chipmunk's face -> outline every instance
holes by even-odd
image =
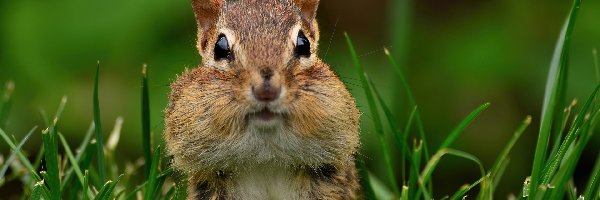
[[[313,10],[304,10],[293,1],[270,0],[242,0],[238,1],[227,1],[219,6],[219,13],[214,20],[207,24],[203,24],[199,20],[198,48],[202,56],[204,65],[228,73],[234,74],[237,80],[233,84],[238,88],[234,91],[239,100],[245,107],[246,116],[249,128],[272,129],[284,125],[286,115],[289,113],[289,108],[294,102],[294,91],[300,87],[294,79],[295,75],[305,69],[315,64],[318,39],[317,25],[313,15],[317,5],[313,5]],[[196,15],[202,17],[202,12]]]
[[[195,171],[200,165],[204,168],[221,168],[233,165],[243,165],[249,162],[276,162],[288,165],[317,165],[338,159],[350,159],[358,146],[358,111],[352,98],[343,84],[317,56],[318,32],[315,16],[318,0],[192,0],[199,28],[198,37],[198,48],[203,61],[202,66],[187,72],[171,85],[170,104],[165,113],[166,123],[165,136],[169,151],[174,157],[175,165],[186,170]]]

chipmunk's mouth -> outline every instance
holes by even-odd
[[[270,111],[270,110],[266,108],[262,110],[253,114],[256,117],[261,120],[263,120],[268,121],[273,119],[276,115],[276,114]]]
[[[275,112],[274,112],[268,108],[264,108],[260,110],[249,114],[249,119],[250,125],[261,128],[265,128],[274,127],[281,123],[283,119],[283,118],[282,114]]]

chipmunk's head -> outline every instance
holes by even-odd
[[[235,163],[279,161],[284,164],[315,164],[350,158],[358,146],[358,112],[352,98],[343,84],[317,56],[319,32],[315,18],[319,0],[192,0],[198,27],[198,49],[202,59],[202,66],[186,73],[173,83],[169,105],[165,113],[166,123],[165,137],[171,154],[175,155],[175,165],[190,170],[196,167],[221,167]]]
[[[249,108],[251,124],[266,127],[272,126],[281,121],[282,115],[288,110],[285,104],[290,98],[290,89],[296,86],[289,84],[295,72],[299,72],[314,65],[318,58],[316,54],[319,35],[318,27],[315,17],[318,4],[318,0],[194,0],[192,4],[198,24],[198,34],[197,47],[203,59],[203,65],[222,71],[234,73],[241,80],[235,83],[239,86],[240,98],[245,100]]]

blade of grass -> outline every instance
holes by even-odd
[[[489,104],[491,103],[484,103],[484,104],[480,106],[469,114],[450,134],[439,147],[438,150],[443,149],[448,147],[456,140],[460,133],[462,133],[465,128],[472,123],[472,121],[491,105]]]
[[[541,173],[546,162],[547,149],[556,114],[556,111],[563,108],[564,100],[564,96],[566,85],[569,49],[570,39],[574,24],[575,19],[581,3],[581,0],[575,0],[573,6],[560,34],[554,53],[550,67],[547,80],[541,119],[540,129],[535,151],[533,165],[532,167],[530,193],[535,195],[539,182],[540,184]]]
[[[492,166],[490,172],[490,180],[494,181],[495,180],[498,173],[502,164],[506,159],[511,150],[515,144],[527,127],[531,124],[532,118],[531,116],[527,116],[525,119],[514,133],[513,135],[507,144],[501,152]]]
[[[99,75],[100,63],[98,60],[96,71],[95,79],[94,83],[93,104],[94,116],[94,120],[96,136],[97,149],[98,171],[98,175],[101,182],[104,182],[106,179],[105,172],[106,172],[104,152],[103,137],[101,127],[100,111],[99,104],[98,89]]]
[[[433,199],[430,195],[422,189],[430,179],[432,174],[440,160],[444,155],[451,155],[463,158],[475,162],[478,166],[482,177],[485,177],[485,172],[482,164],[479,159],[471,154],[458,150],[445,148],[440,150],[435,154],[431,158],[425,166],[419,177],[419,186],[420,186],[419,190],[423,191],[423,196],[424,194],[425,199]]]
[[[82,185],[85,185],[84,175],[81,170],[81,168],[77,159],[73,154],[70,149],[70,148],[63,135],[59,133],[58,134],[58,135],[60,139],[68,159],[69,160],[71,165],[71,169],[73,169],[79,180]],[[91,191],[83,190],[83,193],[90,193],[90,197],[91,195]],[[63,185],[62,188],[64,190],[65,185]]]
[[[421,166],[421,162],[423,150],[423,144],[422,140],[417,141],[413,139],[413,151],[411,161],[414,165],[413,168],[417,169],[415,170],[410,170],[409,181],[408,185],[409,189],[409,199],[420,199],[421,188],[423,188],[418,185],[419,183],[419,173],[414,171],[419,170]]]
[[[142,94],[141,98],[142,104],[142,143],[145,162],[145,177],[148,177],[150,172],[152,157],[151,146],[150,123],[150,110],[149,95],[147,79],[147,65],[143,64],[141,89]]]
[[[58,152],[57,154],[58,148],[54,131],[50,132],[47,128],[42,132],[42,136],[44,147],[45,157],[45,166],[47,171],[45,179],[49,187],[51,195],[49,199],[55,200],[59,200],[61,192],[60,183],[59,173]]]
[[[376,99],[378,99],[379,103],[382,107],[387,120],[391,130],[393,130],[395,134],[393,134],[397,142],[397,145],[401,148],[402,154],[401,152],[402,166],[402,174],[403,184],[406,180],[405,171],[406,167],[405,158],[412,157],[411,151],[407,142],[407,135],[402,133],[396,124],[397,120],[391,111],[387,106],[383,100],[380,94],[376,88],[370,80],[369,81],[376,96]],[[410,166],[409,170],[413,170],[415,174],[418,174],[418,169],[409,159],[409,166]],[[412,118],[416,110],[416,106],[408,119],[407,130],[410,126],[408,124],[412,123]],[[393,191],[398,195],[401,191]]]
[[[402,140],[404,141],[408,141],[408,137],[413,121],[417,109],[416,105],[415,107],[413,107],[411,112],[407,120],[407,122],[404,129],[404,133]],[[412,157],[411,155],[401,154],[401,171],[402,175],[403,185],[407,184],[407,179],[406,170],[407,172],[406,163],[408,159],[409,161]],[[417,171],[415,174],[419,174],[418,173],[419,168],[413,166],[413,170]],[[407,147],[409,147],[408,144]],[[409,196],[405,197],[408,198],[408,197]]]
[[[21,141],[16,148],[16,150],[13,150],[11,154],[5,162],[1,169],[0,170],[0,185],[1,187],[4,183],[5,178],[5,174],[7,171],[9,167],[14,160],[21,151],[22,148],[27,141],[37,128],[37,126],[35,127],[33,127]]]
[[[77,163],[81,163],[82,159],[82,157],[85,153],[86,152],[91,139],[92,135],[94,132],[94,126],[93,122],[92,122],[85,135],[83,140],[80,145],[77,149],[76,152],[75,159]],[[64,177],[63,182],[61,187],[64,188],[66,184],[68,184],[69,183],[73,173],[74,173],[74,168],[69,168]],[[84,166],[80,165],[80,169],[84,169]]]
[[[550,184],[558,189],[553,190],[550,197],[552,199],[559,199],[563,197],[565,190],[563,190],[568,182],[571,178],[575,170],[577,164],[586,145],[587,145],[593,134],[598,121],[600,110],[596,110],[593,112],[585,116],[585,121],[583,125],[583,133],[577,142],[573,145],[573,149],[571,154],[564,157],[567,159],[564,163],[559,169]]]
[[[22,151],[17,151],[17,147],[12,141],[6,133],[0,128],[0,135],[9,146],[11,149],[12,150],[18,152],[18,155],[19,159],[21,162],[27,169],[31,174],[36,182],[38,182],[42,180],[42,178],[36,173],[37,169],[33,167],[31,163],[23,153]]]
[[[391,130],[396,134],[392,134],[396,140],[397,144],[400,148],[403,154],[409,155],[410,157],[410,151],[408,143],[404,139],[404,135],[401,131],[397,126],[397,119],[387,105],[386,105],[377,89],[374,85],[372,81],[369,79],[370,85],[371,85],[375,95],[375,99],[377,99],[379,103],[383,110],[387,120],[388,125],[389,125]]]
[[[597,95],[600,90],[600,84],[598,84],[592,93],[588,98],[572,125],[554,157],[550,158],[548,165],[544,168],[544,172],[541,184],[547,184],[550,180],[552,175],[555,172],[564,156],[567,149],[574,142],[575,138],[579,135],[581,126],[585,118],[585,115],[589,114],[589,110]]]
[[[400,67],[393,58],[390,53],[388,49],[384,49],[384,52],[387,56],[390,63],[394,69],[403,86],[405,91],[408,98],[410,108],[411,107],[416,108],[417,104],[413,94],[406,78],[403,72],[400,68]],[[421,138],[423,142],[424,151],[425,155],[425,160],[429,160],[429,152],[423,124],[421,118],[420,113],[417,109],[415,115],[415,121],[418,129],[419,135]],[[408,135],[408,132],[404,133]]]
[[[110,200],[113,192],[116,186],[120,181],[123,176],[123,174],[120,174],[115,182],[109,181],[108,181],[95,198],[95,199],[100,200]]]
[[[560,131],[555,131],[553,140],[553,144],[551,149],[549,158],[555,157],[559,149],[560,145],[563,141],[563,137],[566,131],[568,123],[572,113],[572,111],[577,104],[578,102],[575,98],[568,107],[567,105],[567,107],[563,113],[564,116],[561,125]],[[542,174],[544,174],[543,171]]]
[[[349,50],[356,69],[360,78],[362,86],[366,95],[368,104],[370,109],[374,124],[380,144],[381,150],[383,154],[385,163],[386,170],[388,174],[389,180],[393,187],[394,193],[399,194],[399,189],[398,184],[395,178],[394,171],[392,164],[388,145],[385,139],[384,133],[380,117],[376,105],[375,99],[372,92],[371,87],[369,84],[368,78],[359,60],[353,45],[350,38],[347,33],[344,33]]]
[[[82,191],[88,191],[89,187],[88,178],[89,180],[89,174],[88,170],[85,170],[84,175],[84,179],[82,187],[83,188]],[[87,192],[82,192],[82,200],[86,200],[90,198],[87,197]]]
[[[476,186],[480,184],[481,182],[485,180],[485,177],[482,177],[473,183],[469,185],[465,185],[460,188],[450,199],[453,200],[463,199],[465,196],[465,194]]]
[[[7,83],[6,81],[5,89],[4,93],[0,102],[0,128],[2,128],[6,126],[7,119],[11,108],[12,106],[12,95],[14,91],[14,82],[12,81],[8,81]]]
[[[599,153],[596,159],[594,167],[591,175],[583,194],[584,194],[584,199],[593,199],[594,197],[598,198],[598,190],[600,187],[599,181],[600,179],[600,155]]]
[[[494,176],[495,177],[494,179],[490,179],[492,182],[491,190],[488,194],[493,195],[496,188],[497,188],[504,173],[507,168],[507,167],[510,162],[510,157],[506,157],[501,163],[497,169]]]
[[[144,199],[154,199],[154,191],[158,188],[157,185],[157,181],[158,177],[157,177],[159,169],[159,164],[161,148],[160,146],[161,145],[157,146],[155,150],[155,154],[153,155],[152,164],[149,176],[148,183],[146,186]]]

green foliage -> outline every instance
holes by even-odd
[[[562,30],[556,45],[549,72],[546,87],[541,119],[540,129],[537,142],[531,176],[531,188],[529,189],[532,194],[535,194],[539,183],[547,183],[547,181],[540,181],[542,171],[547,160],[547,149],[552,131],[561,132],[560,127],[562,120],[562,116],[561,111],[564,106],[565,93],[567,81],[567,70],[568,66],[569,46],[571,35],[573,29],[575,18],[579,9],[581,2],[580,0],[575,0],[569,16]]]
[[[100,110],[99,104],[98,85],[99,80],[100,62],[98,61],[96,70],[96,74],[94,83],[93,102],[94,118],[96,141],[98,168],[99,173],[98,173],[100,181],[104,181],[106,176],[105,175],[106,168],[105,163],[104,149],[103,140],[103,135],[101,127]]]

